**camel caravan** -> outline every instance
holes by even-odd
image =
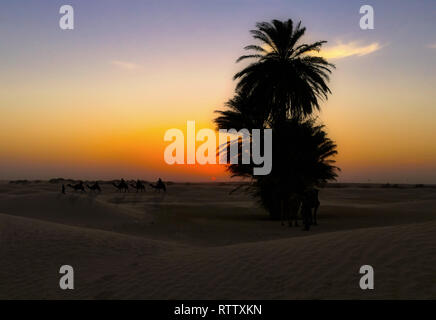
[[[293,195],[287,198],[287,200],[281,202],[280,208],[281,214],[281,225],[284,226],[287,219],[289,227],[298,227],[299,215],[302,221],[304,230],[308,231],[312,225],[317,226],[317,213],[320,205],[319,196],[319,190],[315,188],[309,188],[304,191]],[[146,192],[146,182],[139,180],[127,182],[123,178],[117,182],[114,181],[110,183],[115,189],[117,191],[121,193],[126,193],[130,192],[130,189],[136,190],[136,193]],[[66,186],[75,192],[86,192],[86,187],[90,192],[97,193],[101,193],[102,189],[98,181],[96,181],[92,184],[85,183],[81,181],[75,184],[68,183]],[[166,185],[160,177],[156,183],[148,183],[149,187],[156,192],[166,192]],[[65,195],[66,191],[65,184],[62,184],[62,188],[61,192]],[[239,187],[230,192],[231,195]]]
[[[123,178],[118,182],[112,182],[111,185],[119,192],[129,192],[129,187],[136,190],[136,192],[146,192],[146,185],[143,181],[139,180],[139,179],[130,183],[126,182]],[[86,187],[92,192],[97,193],[101,193],[102,189],[98,181],[96,181],[92,184],[85,183],[82,181],[77,182],[79,183],[74,184],[68,183],[66,186],[70,188],[72,191],[77,192],[79,191],[83,193],[86,192]],[[166,192],[166,185],[160,177],[156,183],[149,183],[149,186],[156,191],[159,192],[161,191]],[[65,184],[62,184],[61,194],[66,194],[66,189]]]

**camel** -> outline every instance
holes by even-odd
[[[151,183],[149,184],[150,186],[151,187],[159,192],[161,191],[159,190],[164,190],[162,191],[166,192],[166,186],[164,182],[159,178],[156,184]]]
[[[80,183],[74,185],[70,184],[67,184],[67,186],[71,188],[75,191],[79,191],[79,190],[83,192],[87,192],[85,190],[85,188],[82,181],[78,182]]]
[[[101,192],[101,189],[98,183],[99,182],[96,182],[92,185],[90,185],[86,184],[87,187],[92,191]]]
[[[121,179],[120,183],[118,185],[114,182],[112,183],[118,190],[118,191],[122,192],[120,191],[128,192],[128,184],[123,180],[125,179]]]
[[[145,185],[139,180],[135,181],[137,182],[131,184],[131,188],[132,186],[135,190],[136,188],[136,192],[143,191],[145,192],[146,191],[145,189]]]

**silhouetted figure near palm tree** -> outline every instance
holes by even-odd
[[[306,194],[307,198],[307,204],[310,208],[311,210],[313,209],[312,223],[313,225],[317,225],[317,212],[320,205],[319,196],[319,190],[315,188],[312,188],[308,190]]]
[[[70,184],[66,185],[68,186],[74,190],[75,191],[79,191],[79,190],[83,192],[87,192],[85,190],[85,188],[82,181],[78,181],[80,182],[74,185]]]
[[[301,206],[301,213],[303,221],[304,229],[305,231],[309,231],[311,225],[317,225],[317,211],[320,205],[319,199],[318,198],[319,190],[315,188],[308,188],[304,193],[299,199]]]
[[[165,192],[166,192],[166,186],[165,184],[161,179],[160,177],[157,182],[155,183],[157,184],[150,183],[150,185],[151,187],[159,192],[162,190]]]
[[[66,190],[65,191],[65,186],[63,183],[62,186],[61,193],[63,194],[67,193],[65,192]]]
[[[302,216],[304,228],[305,231],[309,231],[312,224],[312,214],[310,202],[307,198],[304,198],[302,202],[301,214]]]
[[[286,198],[282,200],[281,209],[281,225],[284,226],[284,221],[288,219],[288,226],[291,227],[293,226],[298,227],[298,213],[300,210],[301,205],[302,201],[300,196],[296,194],[293,195],[286,199]]]
[[[121,179],[120,183],[118,184],[117,184],[114,182],[112,183],[114,187],[115,186],[118,190],[118,191],[123,192],[128,192],[128,184],[123,180],[125,179]]]
[[[136,188],[136,192],[143,191],[145,192],[146,191],[145,189],[145,185],[139,180],[135,181],[137,182],[131,184],[131,188],[132,186],[135,190]]]
[[[90,185],[87,184],[87,187],[92,191],[99,192],[100,194],[101,190],[101,189],[98,182],[96,181],[94,184]]]

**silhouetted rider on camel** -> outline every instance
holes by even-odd
[[[158,190],[160,193],[160,190],[164,190],[162,191],[166,192],[166,187],[165,183],[160,179],[162,178],[159,178],[156,184],[154,184],[150,183],[150,186],[156,190]]]
[[[118,189],[118,191],[123,192],[128,192],[128,184],[124,181],[126,180],[122,179],[121,180],[119,184],[117,184],[114,182],[112,183],[114,187]]]
[[[145,187],[141,180],[138,179],[136,182],[131,184],[131,188],[132,187],[138,191],[136,192],[144,191],[145,193]]]

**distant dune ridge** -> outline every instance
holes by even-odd
[[[250,196],[240,193],[229,195],[234,185],[218,184],[172,184],[165,195],[148,189],[145,193],[132,192],[120,195],[108,184],[102,184],[103,194],[60,193],[60,183],[37,182],[23,184],[0,183],[0,299],[46,298],[63,299],[73,298],[90,299],[132,298],[139,299],[313,299],[339,298],[378,299],[384,298],[436,299],[436,188],[365,188],[354,186],[321,190],[320,224],[307,233],[298,228],[281,227],[279,222],[266,220],[267,215]],[[73,265],[75,273],[75,289],[70,291],[59,290],[59,267],[65,264]],[[373,265],[375,272],[375,290],[360,290],[359,285],[359,267],[365,264]]]

